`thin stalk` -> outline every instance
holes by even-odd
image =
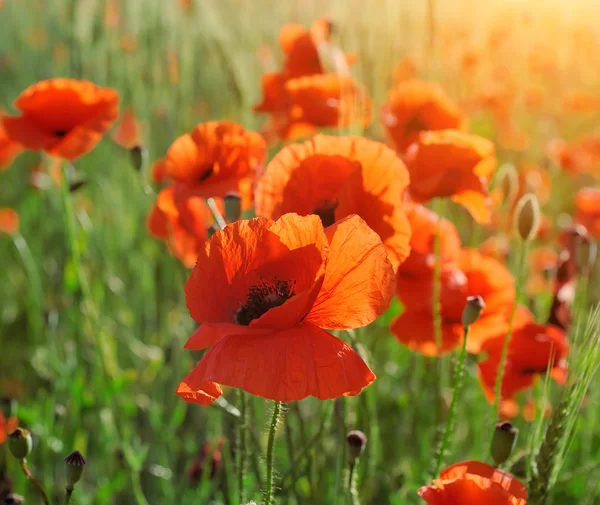
[[[358,464],[358,457],[354,461],[350,462],[348,477],[348,494],[350,495],[351,503],[353,505],[360,505],[360,502],[357,489],[357,475],[356,468]]]
[[[240,503],[245,503],[246,499],[245,487],[246,465],[247,459],[246,455],[247,451],[247,445],[246,432],[248,428],[248,418],[247,399],[245,394],[240,388],[239,393],[239,398],[240,418],[237,424],[239,446],[238,447],[239,456],[238,463],[238,495]]]
[[[280,420],[281,406],[281,402],[279,401],[274,402],[273,414],[269,429],[269,433],[266,456],[266,484],[264,500],[264,505],[271,505],[273,502],[274,491],[273,482],[273,476],[274,472],[273,465],[273,457],[276,433],[278,424]]]
[[[224,229],[227,224],[226,220],[224,218],[217,207],[215,200],[212,198],[207,199],[207,203],[212,213],[216,223],[221,230]]]
[[[38,490],[41,496],[42,500],[45,505],[50,505],[49,500],[42,486],[39,481],[35,478],[27,467],[25,459],[20,460],[20,467],[23,472],[28,479]]]
[[[522,291],[523,279],[525,267],[525,262],[528,249],[529,241],[525,240],[522,244],[519,257],[516,275],[516,291],[515,300],[509,320],[508,329],[504,341],[496,378],[495,387],[495,397],[494,404],[495,418],[493,419],[494,425],[500,416],[501,398],[501,389],[509,346],[513,328],[514,319],[518,306]]]
[[[451,402],[442,440],[438,451],[436,464],[435,465],[434,476],[438,475],[443,464],[444,457],[448,447],[454,426],[454,422],[458,400],[463,384],[464,365],[466,360],[467,352],[467,342],[469,330],[469,326],[465,326],[463,343],[456,369],[452,400]]]
[[[438,216],[434,245],[434,255],[435,259],[432,297],[433,303],[433,308],[434,332],[435,340],[438,351],[441,351],[442,345],[442,328],[441,305],[441,278],[442,268],[441,245],[441,228],[446,206],[444,200],[438,200],[435,205]]]
[[[69,505],[73,492],[73,488],[67,488],[64,502],[64,505]]]

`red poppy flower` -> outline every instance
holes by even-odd
[[[0,120],[0,171],[9,168],[14,158],[23,151],[23,147],[17,142],[10,138],[3,126]]]
[[[195,195],[183,185],[175,184],[164,189],[160,192],[156,203],[152,207],[147,220],[147,227],[150,234],[159,239],[165,240],[172,252],[186,267],[190,268],[194,266],[200,250],[203,246],[208,236],[208,228],[213,222],[213,215],[205,200]]]
[[[463,249],[456,263],[448,263],[443,266],[441,278],[441,299],[442,337],[441,348],[438,348],[435,338],[433,311],[433,264],[421,270],[418,277],[411,278],[410,275],[398,275],[398,298],[406,303],[406,310],[392,323],[391,330],[401,343],[414,350],[429,356],[435,356],[451,350],[461,343],[463,337],[462,312],[469,296],[482,296],[486,305],[477,321],[471,325],[467,345],[468,351],[475,354],[479,353],[483,342],[497,335],[499,331],[507,332],[509,319],[516,295],[512,275],[501,263],[472,249]]]
[[[18,419],[15,417],[9,417],[7,421],[0,410],[0,444],[3,444],[6,440],[8,435],[10,435],[18,426]]]
[[[0,233],[12,234],[16,233],[19,229],[19,217],[16,211],[12,209],[8,208],[0,208]]]
[[[578,223],[583,225],[591,235],[596,237],[600,236],[600,188],[595,187],[581,189],[577,194],[575,201],[576,208],[575,221]]]
[[[351,216],[325,229],[318,217],[287,214],[276,221],[264,218],[236,222],[213,235],[200,253],[198,261],[186,286],[187,306],[193,318],[202,324],[185,345],[189,349],[211,348],[177,389],[177,394],[190,402],[208,405],[221,395],[221,385],[233,386],[262,397],[279,401],[294,401],[310,396],[325,399],[357,394],[376,378],[358,355],[347,345],[322,329],[348,329],[368,325],[387,308],[394,291],[394,273],[380,238],[357,216]]]
[[[406,148],[416,140],[420,132],[425,130],[466,129],[467,121],[464,115],[457,105],[450,100],[438,84],[417,80],[407,80],[399,83],[389,94],[387,102],[383,104],[381,111],[381,120],[386,130],[390,142],[397,151],[404,152]]]
[[[567,373],[566,357],[568,352],[568,345],[565,332],[556,326],[535,323],[532,316],[524,309],[520,307],[521,320],[529,319],[527,323],[517,326],[512,333],[510,339],[501,390],[502,401],[513,399],[518,392],[533,387],[538,376],[545,374],[548,369],[551,375],[558,383],[562,384],[566,381]],[[482,352],[487,353],[488,357],[478,364],[480,381],[489,400],[493,402],[498,369],[506,332],[498,332],[497,337],[488,339],[482,346]]]
[[[126,149],[131,149],[142,144],[141,135],[141,127],[132,110],[129,109],[123,112],[120,118],[120,120],[116,128],[113,132],[111,136],[115,143]]]
[[[11,138],[30,150],[43,150],[54,156],[73,160],[92,150],[115,120],[118,114],[119,96],[115,90],[98,86],[88,81],[60,78],[41,81],[22,92],[13,105],[21,111],[21,116],[3,118],[4,127]]]
[[[165,157],[157,162],[153,170],[154,178],[169,179],[185,185],[197,195],[204,198],[223,197],[230,193],[240,194],[244,208],[250,208],[252,200],[252,186],[256,169],[266,156],[266,143],[258,133],[246,130],[236,123],[225,121],[201,123],[191,132],[178,137],[169,148]]]
[[[407,172],[402,162],[393,151],[380,143],[360,137],[341,137],[318,135],[305,143],[289,145],[280,151],[271,161],[258,181],[256,189],[256,215],[276,219],[291,211],[302,215],[315,214],[320,216],[324,225],[328,226],[348,215],[357,214],[380,236],[390,256],[390,260],[395,268],[409,255],[410,228],[402,204],[402,196],[408,183]]]
[[[495,152],[493,143],[481,137],[455,130],[443,130],[439,131],[428,131],[420,133],[415,143],[408,149],[405,159],[411,178],[410,191],[411,197],[418,202],[426,202],[435,197],[448,197],[465,207],[477,222],[486,223],[490,221],[491,211],[491,201],[488,194],[487,186],[496,166]]]
[[[418,493],[428,505],[526,505],[527,493],[525,486],[508,473],[479,461],[466,461],[450,466],[442,471],[439,479],[434,480],[434,484],[420,488]]]

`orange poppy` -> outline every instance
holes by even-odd
[[[433,278],[434,264],[429,265],[412,278],[408,275],[398,275],[398,298],[407,304],[406,309],[392,324],[391,331],[399,341],[413,350],[429,356],[435,356],[450,351],[460,344],[463,337],[462,312],[469,296],[481,296],[486,304],[477,321],[471,325],[466,349],[471,353],[476,354],[480,352],[482,343],[497,335],[499,331],[507,331],[509,319],[516,295],[512,276],[503,264],[472,249],[463,249],[456,263],[448,263],[443,266],[441,276],[441,298],[442,336],[441,349],[436,344],[433,311]]]
[[[131,149],[142,144],[141,137],[141,125],[137,120],[132,110],[128,109],[122,113],[116,128],[112,133],[111,137],[115,143],[126,149]]]
[[[4,127],[11,138],[31,150],[43,150],[52,155],[66,159],[73,160],[92,150],[118,116],[119,94],[113,89],[100,87],[88,81],[62,78],[56,78],[34,84],[21,93],[13,105],[21,111],[21,116],[3,118]]]
[[[355,395],[375,380],[375,376],[359,356],[347,345],[322,328],[341,330],[364,326],[376,319],[388,306],[394,291],[394,272],[380,239],[359,216],[351,216],[325,229],[318,217],[286,214],[276,221],[264,218],[235,222],[213,236],[206,244],[186,285],[187,306],[192,317],[201,325],[188,341],[185,348],[196,350],[211,347],[194,369],[179,385],[176,393],[188,401],[204,405],[212,403],[221,393],[221,385],[236,387],[268,399],[287,402],[314,396],[320,399],[330,399],[345,395]]]
[[[157,202],[153,205],[147,220],[147,228],[151,235],[158,239],[165,240],[173,254],[188,268],[193,267],[200,251],[208,237],[208,228],[213,222],[213,215],[205,200],[195,195],[183,185],[175,184],[162,190],[159,194]]]
[[[417,80],[407,80],[397,84],[395,88],[389,93],[387,102],[383,104],[381,111],[381,120],[386,130],[391,145],[400,152],[404,152],[408,146],[416,140],[420,132],[425,130],[466,129],[467,125],[466,117],[456,104],[450,100],[438,84]]]
[[[600,236],[600,188],[596,187],[580,189],[575,198],[576,211],[575,216],[575,221],[586,228],[590,235],[596,237]]]
[[[563,385],[567,377],[567,365],[566,358],[568,351],[568,345],[565,332],[557,326],[540,324],[535,323],[531,314],[523,308],[518,311],[521,315],[518,319],[529,321],[514,328],[510,338],[501,390],[502,401],[512,400],[518,392],[533,387],[538,376],[545,374],[549,369],[552,378]],[[487,353],[487,358],[478,363],[480,380],[487,398],[491,401],[494,400],[497,375],[505,338],[507,332],[498,332],[497,337],[488,339],[482,346],[482,352]]]
[[[348,215],[357,214],[380,236],[390,256],[390,260],[396,269],[409,254],[410,229],[402,204],[402,196],[408,184],[408,175],[403,163],[394,152],[381,143],[356,136],[341,137],[318,135],[305,143],[289,145],[280,151],[269,163],[256,184],[256,215],[276,219],[289,212],[295,212],[302,215],[317,214],[326,227]]]
[[[439,479],[434,480],[433,485],[424,486],[418,490],[418,494],[429,505],[526,505],[527,499],[527,488],[517,480],[511,474],[482,462],[476,461],[466,461],[452,465],[441,472]]]
[[[10,435],[18,426],[18,419],[15,417],[9,417],[7,421],[3,414],[0,410],[0,444],[3,444],[6,440],[8,435]]]
[[[187,186],[198,196],[203,198],[222,197],[230,193],[240,194],[244,209],[250,208],[252,201],[252,187],[256,169],[266,158],[266,143],[258,133],[246,130],[238,124],[227,121],[217,121],[199,124],[192,131],[177,138],[169,148],[165,157],[155,163],[153,170],[153,179],[169,179]]]
[[[496,166],[495,152],[493,143],[479,136],[454,130],[441,130],[439,131],[426,131],[419,134],[416,141],[407,151],[405,159],[411,178],[410,195],[416,202],[426,202],[435,197],[448,197],[465,207],[477,222],[486,223],[490,221],[491,213],[491,201],[488,193],[487,186]]]
[[[18,232],[19,228],[19,217],[16,211],[12,209],[8,208],[0,208],[0,232],[7,234],[13,234]]]
[[[23,151],[23,147],[17,142],[10,138],[3,126],[0,120],[0,171],[4,170],[10,167],[14,158]]]
[[[555,250],[549,247],[538,247],[530,251],[528,255],[529,271],[529,275],[526,284],[526,289],[529,294],[536,294],[542,292],[546,292],[550,290],[550,279],[558,264],[559,256]]]

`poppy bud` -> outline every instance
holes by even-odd
[[[224,197],[225,215],[226,218],[229,223],[232,223],[240,219],[241,215],[241,199],[239,195],[233,194],[229,194]]]
[[[28,430],[18,427],[9,435],[8,442],[10,452],[12,453],[14,457],[20,460],[24,460],[31,452],[32,448],[32,439],[31,434]]]
[[[130,149],[130,156],[132,165],[137,172],[140,172],[143,166],[146,155],[146,151],[141,145],[137,145]]]
[[[527,474],[527,469],[529,461],[529,458],[527,454],[521,454],[512,464],[510,468],[510,473],[519,478],[526,478]]]
[[[498,169],[497,178],[498,184],[502,192],[506,204],[512,206],[519,190],[519,181],[517,171],[514,165],[509,163],[505,163]]]
[[[513,426],[510,422],[503,422],[496,425],[491,445],[491,455],[497,465],[501,465],[509,459],[515,445],[518,434],[518,429]]]
[[[20,495],[13,493],[9,493],[9,494],[5,496],[2,502],[3,505],[21,505],[25,503],[24,497]]]
[[[588,276],[595,263],[597,252],[597,244],[593,241],[589,235],[583,235],[578,238],[575,249],[575,261],[577,272],[580,276]]]
[[[367,438],[365,434],[361,431],[357,430],[353,430],[348,433],[346,437],[347,442],[349,449],[349,459],[353,461],[360,457],[367,443]]]
[[[69,184],[69,193],[73,193],[77,191],[86,185],[87,185],[87,181],[83,180],[79,180]]]
[[[523,196],[518,202],[515,209],[515,217],[514,226],[523,240],[532,240],[536,237],[540,224],[540,213],[539,202],[537,198],[534,194],[529,193]]]
[[[65,458],[66,468],[66,473],[67,489],[72,490],[74,486],[81,478],[86,462],[85,458],[83,456],[79,451],[75,450],[70,455]]]
[[[482,297],[478,296],[468,296],[466,304],[462,314],[462,323],[464,327],[469,326],[475,322],[479,317],[482,311],[485,307],[485,303]]]

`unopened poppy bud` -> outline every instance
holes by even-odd
[[[517,171],[514,165],[509,163],[504,164],[498,169],[497,176],[498,185],[502,192],[506,205],[512,206],[519,190],[519,180]]]
[[[130,156],[132,165],[137,172],[140,172],[143,167],[146,153],[145,149],[141,145],[137,145],[130,149]]]
[[[530,193],[523,196],[518,202],[515,209],[515,217],[514,226],[523,240],[533,240],[536,236],[538,232],[540,224],[540,213],[539,202],[536,196]]]
[[[471,296],[467,298],[467,302],[463,311],[462,316],[462,322],[463,326],[469,326],[475,322],[479,317],[482,311],[485,307],[485,303],[482,297],[478,296]]]
[[[4,505],[21,505],[25,503],[24,497],[20,495],[13,493],[8,493],[10,494],[6,495],[1,503]]]
[[[518,429],[513,426],[510,422],[503,422],[496,425],[491,445],[491,455],[497,465],[501,465],[509,459],[515,445],[518,434]]]
[[[578,238],[575,249],[575,261],[577,272],[580,276],[588,276],[595,263],[597,254],[597,244],[593,241],[589,235],[583,235]]]
[[[360,457],[365,448],[367,442],[367,438],[365,434],[361,431],[357,430],[353,430],[348,433],[346,437],[347,442],[349,449],[349,457],[350,461],[353,461]]]
[[[65,458],[66,468],[66,473],[67,489],[73,489],[74,485],[80,480],[83,472],[86,461],[82,454],[79,451],[75,450]]]
[[[32,439],[31,434],[28,430],[21,428],[16,428],[9,436],[8,443],[10,451],[15,458],[22,460],[26,458],[31,453],[32,447]]]
[[[241,199],[239,195],[233,194],[229,194],[224,197],[225,215],[226,218],[229,223],[232,223],[239,220],[241,216]]]

